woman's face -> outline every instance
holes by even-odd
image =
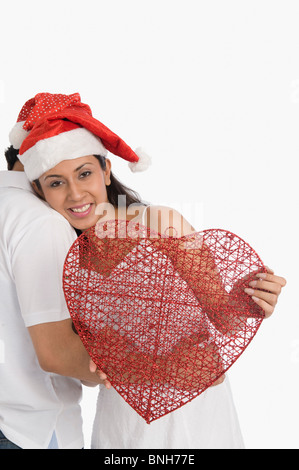
[[[109,160],[106,160],[106,170],[103,171],[99,162],[95,156],[91,155],[75,159],[63,161],[50,170],[43,174],[39,179],[43,194],[40,195],[47,201],[50,206],[66,218],[72,226],[80,230],[84,230],[94,225],[98,221],[99,217],[95,212],[97,205],[104,202],[108,202],[106,186],[110,184],[110,178],[111,164]],[[33,182],[35,190],[40,194],[40,192]]]

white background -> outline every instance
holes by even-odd
[[[112,157],[114,171],[124,182],[138,191],[148,201],[176,206],[198,229],[219,227],[233,231],[254,247],[265,263],[287,279],[288,283],[281,296],[274,315],[264,322],[253,342],[229,372],[231,384],[247,448],[298,448],[299,344],[298,217],[299,93],[299,1],[253,0],[248,1],[152,0],[65,0],[46,2],[35,0],[11,0],[1,2],[0,138],[2,150],[8,145],[8,134],[23,103],[38,92],[67,93],[80,92],[83,101],[91,106],[95,117],[102,121],[134,148],[141,145],[153,156],[153,166],[144,174],[131,174],[124,162]],[[97,390],[85,391],[83,403],[85,433],[88,447]],[[0,164],[0,169],[5,169],[4,156]]]

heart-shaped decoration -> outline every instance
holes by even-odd
[[[245,241],[228,231],[217,229],[207,230],[179,238],[160,235],[138,224],[132,226],[128,221],[110,221],[99,224],[83,233],[72,245],[65,262],[63,281],[64,293],[74,325],[85,347],[98,367],[106,373],[112,385],[120,394],[148,423],[186,404],[210,386],[232,366],[254,337],[264,317],[263,312],[243,290],[257,272],[267,272],[258,255]]]

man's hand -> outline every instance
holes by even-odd
[[[111,384],[107,377],[107,376],[103,371],[99,370],[96,364],[90,359],[89,365],[89,369],[91,373],[95,373],[100,379],[101,380],[103,385],[105,385],[106,388],[109,389],[111,388]]]

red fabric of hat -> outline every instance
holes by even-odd
[[[20,149],[20,155],[22,155],[36,144],[40,140],[48,139],[63,132],[77,128],[82,127],[89,131],[96,136],[100,138],[105,148],[112,153],[132,163],[139,161],[139,158],[133,150],[118,136],[102,123],[94,118],[89,114],[79,108],[72,107],[59,112],[45,116],[39,120],[37,122],[28,136],[24,141]],[[70,124],[71,125],[66,124],[66,119]]]
[[[19,159],[23,163],[25,172],[30,180],[38,178],[45,172],[64,160],[76,158],[92,154],[106,155],[108,151],[128,161],[132,171],[144,171],[150,164],[150,158],[140,149],[134,151],[118,136],[102,123],[93,117],[90,107],[82,102],[78,92],[71,95],[40,93],[33,98],[27,101],[23,107],[18,117],[18,121],[10,135],[11,142],[14,141],[14,147],[19,149]]]
[[[15,149],[20,149],[22,142],[28,135],[34,124],[43,116],[47,114],[59,111],[75,104],[91,114],[91,110],[89,106],[81,102],[81,98],[79,93],[74,93],[70,95],[45,93],[39,93],[32,98],[26,101],[19,114],[16,123],[10,132],[9,137],[10,142]]]

